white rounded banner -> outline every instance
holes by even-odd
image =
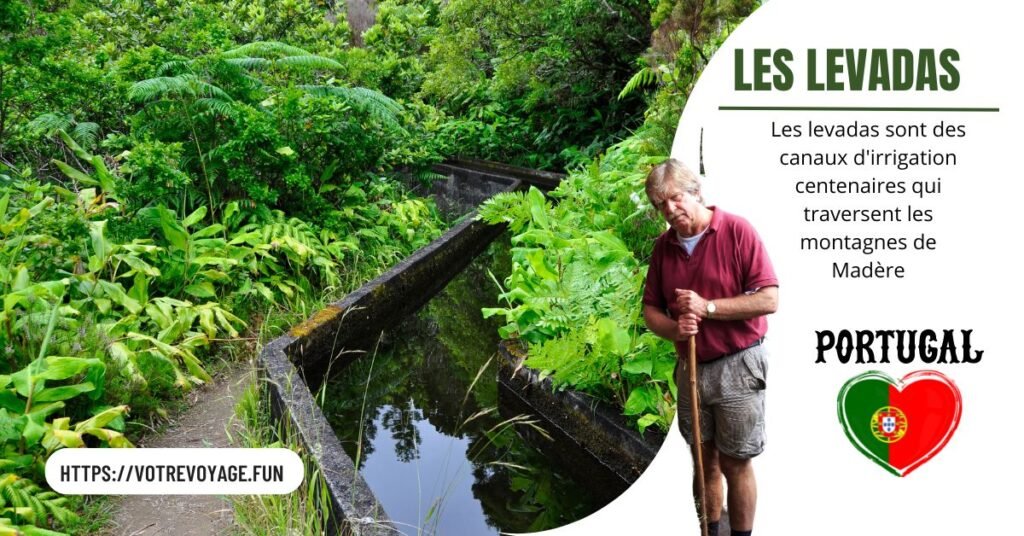
[[[167,448],[99,449],[84,448],[80,449],[63,449],[54,453],[46,463],[45,474],[49,486],[59,493],[67,495],[215,495],[286,494],[296,490],[304,478],[304,464],[295,452],[282,448]]]

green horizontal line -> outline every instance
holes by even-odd
[[[719,111],[835,111],[858,112],[999,112],[999,108],[971,107],[866,107],[844,106],[719,106]]]

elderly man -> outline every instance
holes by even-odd
[[[733,536],[751,534],[756,504],[756,484],[751,459],[763,451],[765,440],[764,392],[766,385],[766,356],[762,344],[767,328],[766,315],[776,311],[778,298],[777,278],[759,236],[747,221],[713,206],[704,206],[699,179],[681,162],[671,159],[651,170],[646,181],[647,196],[671,227],[656,240],[648,271],[643,300],[643,313],[647,327],[656,334],[675,343],[679,363],[685,363],[689,337],[696,337],[701,433],[709,534],[717,535],[723,501],[722,475],[727,482],[729,521]],[[691,447],[694,461],[697,453],[693,444],[689,389],[679,388],[678,413],[681,432]],[[677,386],[682,384],[684,366],[677,366]],[[699,502],[697,482],[694,478],[694,496]]]

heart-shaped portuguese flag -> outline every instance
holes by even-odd
[[[936,371],[925,370],[910,373],[897,382],[883,372],[871,371],[858,375],[845,383],[838,396],[838,414],[847,436],[857,449],[887,470],[898,476],[905,476],[937,454],[947,443],[958,426],[961,413],[961,394],[951,379]]]

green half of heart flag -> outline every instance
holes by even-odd
[[[945,446],[958,426],[961,413],[961,395],[955,384],[946,376],[936,371],[927,370],[910,373],[898,381],[881,372],[871,371],[859,375],[846,382],[840,391],[838,399],[839,418],[849,439],[857,449],[894,475],[905,476],[929,460]]]

